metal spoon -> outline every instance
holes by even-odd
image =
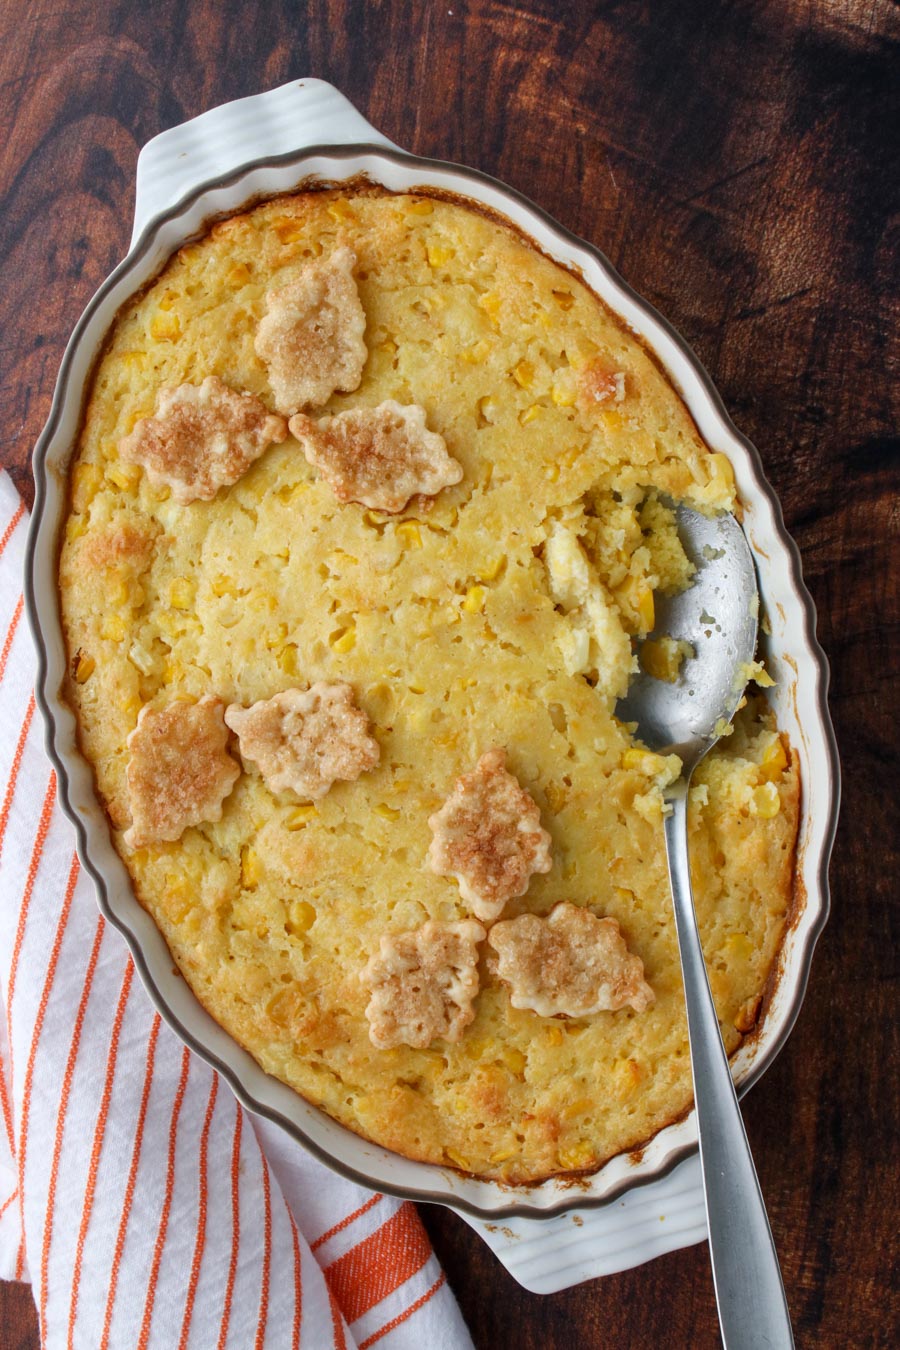
[[[650,750],[682,758],[682,776],[663,794],[671,809],[664,817],[665,841],[683,976],[712,1269],[723,1342],[727,1350],[774,1350],[794,1346],[790,1318],[776,1252],[720,1033],[699,938],[691,889],[687,841],[687,791],[694,768],[718,739],[740,702],[747,678],[741,669],[755,657],[758,596],[752,553],[739,523],[729,514],[707,517],[681,505],[676,510],[680,539],[698,572],[690,588],[659,605],[656,631],[689,642],[695,654],[684,662],[674,684],[640,673],[615,711],[620,719],[637,723],[637,736]]]

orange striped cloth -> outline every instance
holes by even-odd
[[[55,778],[42,749],[43,728],[33,697],[34,656],[20,595],[27,517],[6,475],[0,479],[0,991],[0,1275],[32,1282],[44,1345],[54,1350],[273,1350],[280,1347],[463,1350],[472,1343],[413,1206],[365,1191],[322,1167],[277,1128],[240,1108],[225,1083],[162,1024],[141,987],[125,943],[98,912],[91,882],[78,866],[72,828],[56,802]]]

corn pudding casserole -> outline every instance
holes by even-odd
[[[614,713],[637,667],[639,644],[655,627],[655,597],[688,587],[694,569],[680,544],[671,501],[709,512],[736,507],[727,458],[709,452],[673,386],[623,324],[571,274],[501,222],[457,202],[360,186],[278,198],[214,226],[120,313],[94,373],[72,469],[70,507],[58,567],[69,660],[66,697],[135,892],[205,1008],[263,1067],[355,1132],[410,1157],[519,1184],[595,1167],[640,1145],[691,1105],[691,1068],[662,834],[662,789],[680,774],[677,757],[652,754]],[[690,842],[695,899],[713,993],[729,1052],[754,1030],[791,905],[799,796],[796,762],[758,687],[696,772],[690,794]],[[675,681],[694,654],[661,632],[639,649],[650,674]]]

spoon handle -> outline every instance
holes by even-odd
[[[667,796],[673,810],[664,819],[665,838],[684,985],[711,1261],[724,1350],[789,1350],[794,1345],[787,1303],[774,1243],[720,1033],[697,927],[690,880],[687,838],[687,785],[681,780],[682,790]]]

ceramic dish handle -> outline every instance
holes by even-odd
[[[138,158],[132,249],[150,221],[202,184],[228,174],[253,161],[294,153],[316,145],[369,144],[394,148],[392,143],[372,126],[335,87],[319,79],[301,79],[266,92],[219,106],[189,121],[162,132],[143,147]]]

